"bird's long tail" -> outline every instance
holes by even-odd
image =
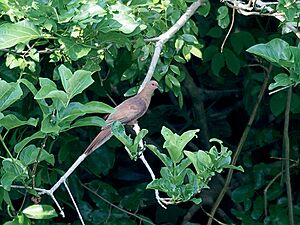
[[[94,139],[86,149],[84,153],[87,155],[91,154],[94,151],[102,145],[112,137],[111,127],[106,127],[108,128],[103,129]]]

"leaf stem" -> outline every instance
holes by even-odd
[[[11,153],[5,143],[3,138],[1,134],[0,135],[0,140],[4,148],[11,159],[13,159],[13,157]]]
[[[286,104],[285,115],[284,124],[283,137],[284,135],[283,143],[285,154],[285,158],[284,162],[285,166],[285,180],[287,192],[288,206],[288,210],[289,224],[292,225],[294,224],[293,207],[293,201],[291,184],[290,173],[290,162],[289,157],[290,159],[290,152],[289,133],[289,117],[291,105],[292,92],[292,88],[291,86],[288,90]]]

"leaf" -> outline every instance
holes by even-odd
[[[77,70],[73,75],[69,69],[62,65],[62,66],[59,67],[58,71],[62,81],[63,85],[64,88],[68,95],[68,98],[71,99],[75,96],[79,94],[93,83],[94,81],[91,77],[92,73],[89,71],[81,70]]]
[[[224,51],[225,61],[228,68],[228,69],[236,75],[239,73],[240,69],[240,61],[238,57],[229,49],[225,48]]]
[[[170,156],[173,162],[175,163],[179,162],[182,158],[183,157],[182,150],[183,149],[179,149],[177,145],[177,140],[179,137],[178,135],[173,133],[170,129],[164,126],[163,126],[161,130],[161,133],[165,140],[163,147],[167,149]]]
[[[10,23],[5,23],[1,25],[0,26],[0,49],[7,48],[9,48],[19,43],[26,43],[30,41],[31,40],[41,37],[41,33],[39,31],[32,23],[27,20],[24,20],[14,24]]]
[[[226,6],[222,6],[218,8],[218,14],[217,18],[218,24],[222,29],[224,29],[228,26],[230,21],[228,13],[228,7]]]
[[[124,72],[121,77],[121,81],[128,80],[132,79],[136,74],[138,71],[137,65],[136,64],[132,64],[131,67],[130,67],[124,71]]]
[[[87,117],[78,119],[75,123],[72,124],[70,128],[72,129],[73,128],[85,126],[95,126],[102,127],[106,125],[105,120],[99,117],[95,116],[90,116],[92,117]]]
[[[50,219],[58,216],[55,210],[52,206],[48,205],[44,205],[36,204],[37,205],[33,205],[29,206],[22,211],[28,218],[35,219]]]
[[[209,13],[210,11],[211,5],[209,1],[205,1],[203,5],[200,5],[202,6],[198,8],[197,13],[202,16],[206,17]]]
[[[54,82],[47,78],[39,78],[39,81],[41,88],[36,94],[34,98],[37,100],[46,99],[51,98],[49,99],[54,99],[58,100],[66,107],[69,101],[67,94],[64,91],[58,90]]]
[[[114,121],[112,125],[112,132],[115,137],[127,147],[133,145],[133,141],[131,137],[130,137],[126,134],[124,126],[122,125],[120,121]]]
[[[197,57],[201,59],[202,59],[202,53],[200,49],[195,46],[192,46],[190,51],[191,53],[192,54]]]
[[[254,193],[255,193],[255,189],[254,189],[253,185],[245,185],[241,186],[232,191],[232,197],[233,201],[239,203],[245,201],[250,198],[253,197]]]
[[[284,112],[286,103],[286,93],[282,92],[278,92],[273,95],[272,96],[270,100],[270,108],[273,115],[277,117],[278,116],[282,113]]]
[[[197,39],[194,35],[188,34],[184,34],[181,36],[184,41],[190,44],[198,44],[198,40]]]
[[[197,133],[201,130],[200,129],[196,129],[194,130],[190,130],[185,132],[179,137],[177,141],[177,145],[179,149],[183,150],[186,145],[195,137],[197,137],[196,134]]]
[[[171,71],[178,75],[180,75],[180,71],[178,67],[179,66],[171,65],[170,66]],[[176,78],[175,77],[175,79],[176,79]],[[178,81],[177,80],[177,82],[178,82]],[[176,85],[175,84],[175,86],[176,86]],[[180,85],[179,84],[179,86],[180,86]]]
[[[23,180],[26,178],[28,178],[28,173],[27,169],[23,164],[22,162],[16,159],[7,158],[2,161],[3,171],[4,169],[4,174],[1,179],[1,184],[2,184],[4,189],[8,191],[10,191],[11,185],[15,180]]]
[[[45,138],[46,134],[40,131],[39,131],[35,133],[30,136],[25,138],[21,141],[17,143],[14,147],[14,151],[17,153],[21,152],[22,149],[31,141],[36,139],[40,139]]]
[[[270,90],[272,90],[278,87],[282,87],[282,86],[284,87],[292,85],[292,83],[293,83],[288,75],[284,73],[280,73],[274,77],[274,81],[276,82],[270,84],[268,88]]]
[[[58,73],[60,77],[64,90],[67,92],[68,89],[69,91],[69,84],[68,80],[73,76],[72,71],[64,65],[63,64],[58,67]]]
[[[292,94],[291,103],[291,109],[290,109],[292,113],[296,113],[294,114],[300,113],[300,99],[299,95],[298,95],[294,93]]]
[[[99,150],[94,152],[94,157],[91,157],[90,160],[85,161],[84,164],[89,170],[90,171],[97,176],[101,175],[99,174],[107,175],[112,168],[113,168],[115,161],[115,152],[110,148],[105,146],[101,146],[101,150],[100,148]]]
[[[175,47],[177,52],[181,49],[182,49],[182,48],[184,44],[184,40],[181,39],[181,38],[177,38],[179,39],[176,39],[175,43]]]
[[[85,56],[90,52],[91,48],[89,47],[87,47],[80,43],[78,43],[78,40],[74,38],[65,37],[61,37],[63,38],[58,39],[59,43],[63,45],[62,47],[65,54],[70,57],[73,61],[76,61],[81,58]]]
[[[55,160],[53,154],[50,154],[44,149],[37,148],[35,145],[29,145],[22,150],[20,154],[20,161],[24,163],[27,166],[36,162],[37,156],[39,155],[38,161],[41,162],[41,161],[45,161],[54,166]]]
[[[276,38],[265,44],[258,44],[251,47],[246,50],[248,52],[259,56],[265,59],[270,62],[275,63],[280,66],[287,67],[291,67],[294,62],[290,48],[289,44],[286,42],[278,38]]]
[[[171,168],[172,166],[172,162],[170,158],[165,154],[160,152],[157,148],[156,146],[152,145],[146,145],[146,147],[150,149],[162,162],[166,167]]]
[[[38,122],[38,119],[31,118],[26,121],[21,120],[14,115],[13,114],[9,114],[0,119],[0,126],[2,126],[6,128],[8,130],[21,126],[26,125],[28,125],[36,127]]]
[[[0,96],[0,112],[4,110],[14,103],[15,102],[20,99],[23,94],[23,92],[21,88],[19,83],[8,83],[0,78],[0,91],[1,89]]]
[[[220,53],[218,53],[214,55],[212,59],[211,65],[211,69],[212,69],[214,75],[219,76],[220,70],[225,66],[224,59],[223,55]]]

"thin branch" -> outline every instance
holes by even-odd
[[[284,138],[283,142],[285,153],[285,161],[284,159],[285,167],[285,179],[287,192],[288,206],[289,224],[292,225],[294,224],[293,207],[293,201],[291,184],[290,175],[290,160],[289,162],[290,154],[289,134],[289,117],[291,104],[292,92],[292,88],[291,86],[288,90],[287,97],[285,113],[284,125],[284,129],[283,134]]]
[[[35,186],[35,179],[37,167],[39,163],[39,161],[41,154],[44,149],[46,145],[46,140],[47,142],[48,135],[46,135],[42,143],[36,158],[35,161],[32,171],[32,187],[34,190]]]
[[[232,161],[232,165],[236,165],[237,160],[240,154],[245,142],[247,138],[252,125],[257,113],[258,108],[261,102],[267,87],[272,66],[271,65],[269,69],[266,73],[266,75],[262,86],[256,103],[253,109],[246,128],[245,129],[240,140],[236,151],[234,154]],[[229,169],[225,182],[225,183],[218,197],[213,206],[210,215],[213,217],[210,217],[207,223],[207,225],[211,225],[215,214],[217,209],[219,206],[229,187],[233,174],[233,169]]]
[[[80,212],[75,200],[66,182],[64,180],[64,185],[70,197],[73,204],[78,215],[82,225],[85,225],[85,223]]]
[[[181,16],[177,22],[167,31],[159,36],[154,38],[148,39],[145,41],[156,41],[155,50],[153,55],[151,61],[147,74],[141,86],[140,87],[139,92],[143,89],[146,84],[146,83],[150,81],[153,75],[161,53],[163,45],[179,31],[186,23],[190,18],[203,3],[204,5],[204,1],[200,0],[198,0],[189,6],[185,13]]]
[[[0,133],[0,140],[4,148],[11,159],[13,159],[13,157],[11,153],[5,143],[4,139]]]
[[[153,180],[157,179],[156,178],[154,173],[151,167],[147,161],[143,154],[141,154],[139,158],[143,163],[147,169],[152,179]],[[159,195],[159,191],[157,190],[155,190],[155,196],[157,200],[158,203],[165,209],[167,208],[164,204]],[[134,132],[135,130],[135,132],[137,136],[140,131],[140,128],[138,124],[136,122],[133,127]],[[144,149],[144,144],[142,139],[139,143],[140,148],[143,149]]]
[[[268,208],[267,210],[268,206],[267,197],[268,190],[275,181],[285,172],[285,170],[280,172],[269,182],[269,184],[265,187],[264,192],[264,205],[265,217],[269,216],[268,215]],[[295,163],[288,168],[291,168],[297,166],[298,166],[299,163],[297,162]]]
[[[284,14],[285,13],[280,13],[274,12],[274,9],[269,5],[275,5],[279,3],[275,2],[264,2],[260,0],[256,0],[254,1],[250,0],[248,3],[244,3],[240,1],[236,0],[224,0],[224,1],[228,7],[235,8],[237,11],[239,13],[246,16],[254,15],[265,16],[270,16],[274,17],[279,20],[279,21],[284,23],[285,22],[285,25],[300,39],[300,31],[294,26],[292,22],[286,22],[284,21],[286,21]]]
[[[233,10],[232,13],[232,18],[230,26],[228,31],[221,46],[221,53],[223,53],[224,46],[233,28],[233,27],[235,20],[235,13],[236,9],[235,8],[231,9]]]
[[[83,184],[81,184],[83,187],[92,193],[105,202],[111,206],[123,212],[140,220],[150,224],[155,225],[155,224],[150,221],[143,218],[122,208],[112,203],[108,200],[102,196],[100,195],[95,191],[91,189],[87,186]]]

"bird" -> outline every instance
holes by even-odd
[[[151,98],[154,92],[159,86],[157,82],[151,79],[140,92],[134,96],[127,99],[120,104],[115,107],[115,111],[113,113],[109,114],[106,120],[106,124],[85,150],[84,153],[85,155],[89,155],[101,146],[112,137],[112,133],[111,128],[113,122],[118,121],[125,125],[134,125],[140,117],[142,117],[146,112],[150,104]]]

